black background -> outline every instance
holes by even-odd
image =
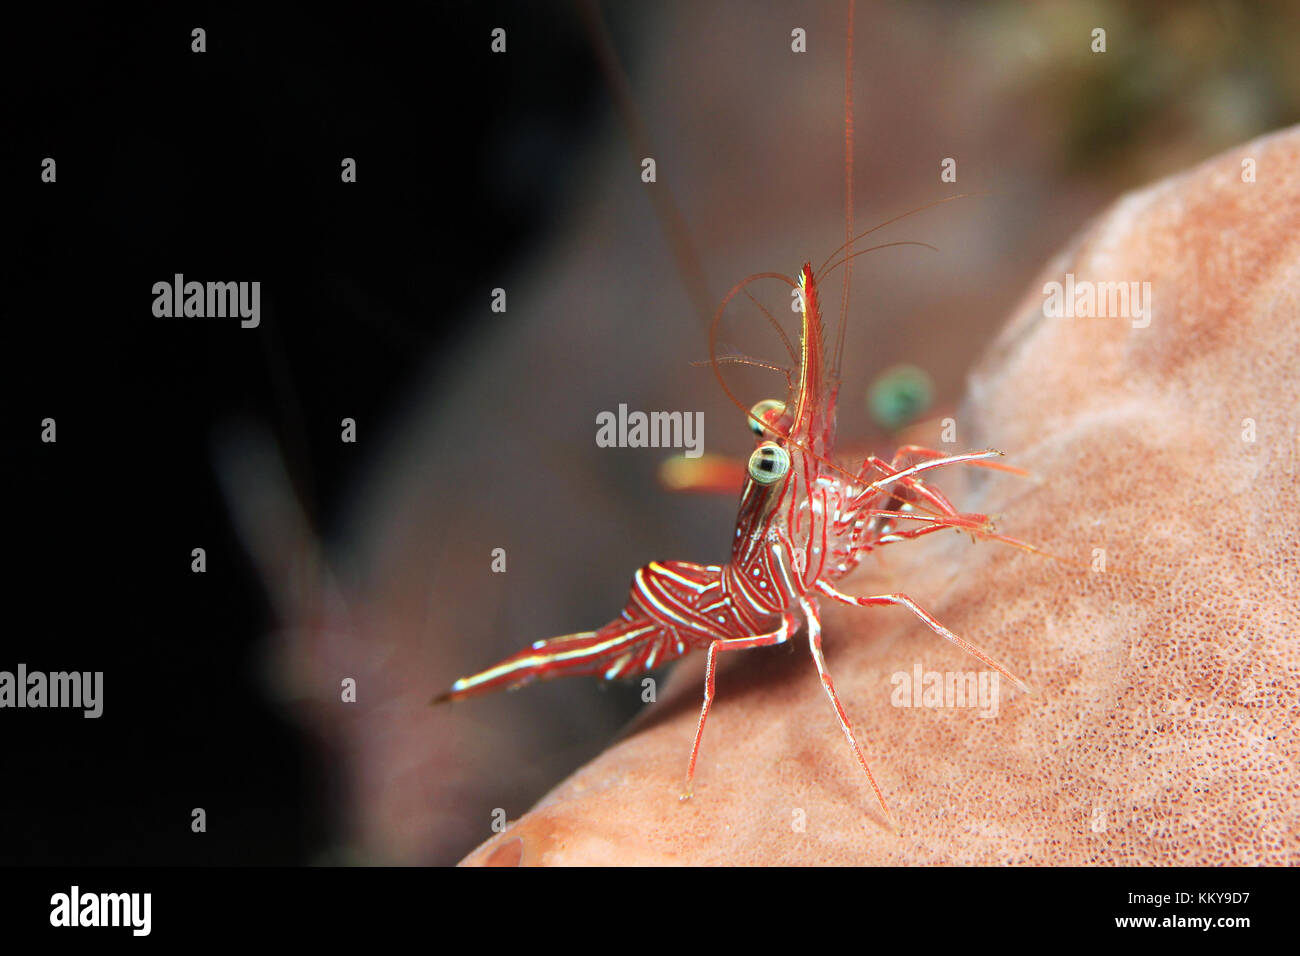
[[[569,4],[422,4],[407,10],[111,5],[55,9],[11,24],[5,158],[11,240],[2,355],[7,614],[0,669],[105,671],[104,716],[88,721],[76,710],[7,710],[0,715],[5,784],[0,790],[0,862],[78,864],[292,864],[312,861],[337,823],[318,753],[262,688],[258,644],[271,622],[269,604],[233,528],[214,472],[213,435],[227,423],[252,420],[272,428],[309,515],[325,535],[360,464],[356,447],[337,440],[342,416],[382,422],[420,364],[453,362],[468,333],[441,321],[491,274],[523,256],[563,208],[575,159],[611,111],[576,14]],[[160,319],[152,316],[152,285],[178,273],[202,281],[261,281],[262,326],[247,331],[234,319]],[[221,839],[194,839],[188,811],[199,805],[226,818]],[[487,37],[504,17],[512,24],[511,56],[493,60]],[[343,156],[358,159],[358,183],[339,180]],[[207,53],[190,52],[194,26],[207,29]],[[39,441],[45,417],[57,419],[57,444]],[[189,570],[194,546],[207,550],[207,573]],[[57,161],[57,183],[41,183],[41,161]]]
[[[105,716],[87,721],[76,711],[4,710],[0,721],[0,864],[297,864],[315,861],[339,824],[321,755],[262,684],[259,646],[272,622],[264,591],[233,529],[214,469],[213,436],[226,423],[251,420],[270,426],[312,520],[326,538],[362,465],[358,448],[338,442],[340,417],[383,422],[430,359],[450,368],[473,332],[442,320],[530,251],[574,195],[574,170],[599,126],[613,122],[608,96],[571,3],[491,2],[414,4],[408,9],[108,4],[29,11],[6,22],[4,150],[6,269],[0,372],[0,470],[5,506],[5,604],[0,669],[105,671]],[[260,280],[263,325],[247,331],[235,320],[156,319],[151,285],[178,272],[199,280]],[[1072,906],[1067,880],[1044,916],[1057,930],[1108,914],[1109,906]],[[226,818],[220,839],[194,839],[188,812],[197,805]],[[511,23],[511,56],[494,59],[486,38],[499,22]],[[616,36],[625,67],[636,72],[636,36]],[[340,160],[358,159],[359,183],[340,182]],[[190,573],[191,548],[207,548],[207,574]],[[58,443],[39,441],[45,417],[58,420]],[[193,27],[207,30],[207,53],[190,52]],[[58,162],[58,183],[41,183],[41,160]],[[1125,877],[1125,890],[1146,891],[1143,880]]]
[[[0,712],[0,864],[299,864],[316,860],[338,824],[320,755],[262,686],[258,646],[271,622],[270,607],[231,524],[213,467],[213,432],[233,420],[265,422],[288,457],[298,493],[324,536],[360,466],[355,447],[337,441],[343,414],[382,421],[429,358],[450,365],[471,333],[443,322],[494,273],[525,257],[573,192],[572,168],[611,108],[570,5],[493,2],[425,4],[401,11],[172,4],[60,7],[7,22],[4,173],[7,246],[0,378],[6,598],[0,669],[105,671],[105,716],[87,721],[76,710]],[[49,894],[79,882],[91,889],[154,891],[156,936],[201,928],[209,937],[250,933],[261,917],[294,932],[374,931],[370,916],[340,923],[319,916],[377,900],[386,925],[438,932],[437,881],[399,871],[248,875],[221,871],[142,878],[49,869],[1,898],[26,926],[47,924]],[[1252,888],[1281,874],[1087,873],[965,875],[930,871],[847,887],[870,906],[859,938],[877,942],[886,913],[907,937],[923,940],[936,905],[966,915],[948,930],[974,939],[1027,938],[1037,930],[1112,933],[1114,914],[1156,912],[1124,904],[1128,892]],[[178,272],[197,279],[262,281],[263,326],[244,331],[235,320],[154,319],[151,285]],[[534,40],[493,61],[485,37],[504,16]],[[220,839],[194,839],[188,811],[198,805],[227,818]],[[1277,889],[1254,895],[1247,914],[1280,904]],[[342,157],[358,158],[359,183],[340,183]],[[190,550],[207,548],[208,573],[190,573]],[[57,419],[58,443],[40,443],[40,420]],[[635,71],[636,36],[622,35],[617,46]],[[39,181],[43,157],[57,159],[58,183]],[[207,29],[207,53],[189,51],[193,26]],[[749,894],[745,876],[728,878],[734,892]],[[473,897],[499,912],[496,892]]]

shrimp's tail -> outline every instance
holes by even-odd
[[[695,647],[698,641],[689,636],[695,629],[684,630],[677,622],[703,619],[698,604],[711,599],[721,579],[722,568],[681,561],[654,561],[634,573],[627,604],[620,616],[596,631],[580,632],[537,642],[486,670],[456,681],[448,691],[432,699],[432,705],[500,689],[513,689],[536,680],[559,676],[596,675],[608,680],[628,677],[654,669],[677,658]]]
[[[434,697],[430,703],[434,705],[504,689],[512,690],[537,680],[563,676],[593,675],[613,679],[651,668],[667,660],[662,653],[663,631],[658,624],[643,618],[634,620],[621,617],[596,631],[580,632],[540,641],[481,672],[456,680],[448,691]]]

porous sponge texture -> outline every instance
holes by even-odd
[[[1300,128],[1245,144],[1188,172],[1121,199],[1046,267],[976,369],[957,421],[959,449],[994,446],[1032,473],[1030,480],[952,468],[934,479],[963,509],[999,514],[999,528],[1073,564],[947,533],[925,544],[891,546],[843,585],[856,595],[902,591],[1025,678],[1036,690],[1029,697],[1002,682],[997,708],[899,706],[899,674],[983,669],[904,611],[823,606],[830,670],[903,832],[888,829],[838,727],[800,635],[785,647],[736,655],[721,669],[692,801],[678,801],[702,688],[702,654],[682,664],[638,726],[470,860],[484,861],[505,838],[527,863],[637,863],[1300,864],[1299,749],[1300,457]],[[1136,282],[1145,314],[1131,298],[1126,314],[1048,316],[1044,286]]]

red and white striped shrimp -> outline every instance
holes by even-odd
[[[634,573],[629,599],[620,616],[601,628],[540,641],[484,671],[458,680],[434,701],[454,700],[555,676],[598,675],[606,679],[625,678],[660,666],[696,649],[708,650],[704,699],[688,765],[683,799],[689,797],[706,721],[714,697],[717,654],[784,643],[805,624],[813,660],[842,729],[887,816],[890,812],[835,688],[822,651],[819,601],[825,598],[860,607],[904,606],[932,629],[1024,689],[1024,684],[1008,669],[968,641],[951,632],[904,593],[854,597],[834,587],[874,548],[951,528],[998,539],[985,515],[960,512],[921,476],[938,468],[963,463],[1006,468],[990,460],[1001,454],[992,450],[950,456],[915,446],[902,447],[890,464],[870,455],[854,474],[832,465],[836,391],[825,356],[816,277],[810,264],[804,266],[795,285],[803,302],[799,380],[789,401],[761,401],[748,414],[758,438],[743,486],[730,561],[720,566],[677,561],[651,562]],[[732,290],[722,307],[750,281],[753,276]]]
[[[747,419],[757,438],[743,483],[730,560],[722,566],[656,560],[635,571],[628,601],[618,617],[600,628],[541,641],[485,670],[458,680],[435,703],[520,686],[539,678],[580,675],[622,679],[657,668],[693,650],[707,650],[704,697],[681,798],[689,799],[707,717],[714,698],[717,657],[722,652],[782,644],[805,627],[813,660],[841,727],[887,818],[893,818],[837,692],[823,656],[820,602],[827,599],[864,608],[887,605],[904,606],[929,627],[1023,689],[1024,685],[1011,671],[971,643],[953,633],[904,593],[852,596],[834,586],[874,549],[951,528],[1020,545],[994,532],[986,515],[963,513],[927,481],[930,471],[961,463],[1018,472],[993,460],[1002,453],[991,450],[948,456],[926,448],[903,446],[890,462],[870,455],[853,471],[834,465],[836,403],[848,300],[848,274],[855,252],[852,214],[851,185],[852,128],[851,75],[846,68],[846,182],[851,186],[846,215],[846,241],[818,271],[805,263],[796,280],[773,272],[752,275],[734,287],[716,310],[710,333],[710,354],[715,373],[731,400],[744,409],[721,375],[716,351],[718,324],[728,303],[756,279],[776,279],[798,290],[802,318],[798,353],[786,342],[796,366],[785,401],[764,400],[748,410]],[[818,294],[819,283],[838,267],[845,271],[841,318],[829,357]],[[851,63],[852,15],[850,6],[848,54]]]

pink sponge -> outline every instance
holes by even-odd
[[[954,471],[937,482],[961,508],[1000,515],[1000,530],[1075,562],[1058,562],[953,534],[888,549],[845,584],[856,595],[901,590],[1022,675],[1038,692],[1028,697],[1003,682],[995,711],[960,705],[941,687],[930,706],[910,684],[932,672],[950,683],[980,666],[931,634],[904,610],[825,607],[829,666],[903,832],[888,829],[835,723],[803,641],[724,661],[691,802],[677,800],[702,692],[703,654],[683,662],[646,721],[469,858],[474,863],[643,863],[1300,864],[1300,707],[1300,556],[1300,128],[1243,145],[1191,171],[1121,199],[1042,272],[978,368],[958,417],[964,447],[998,447],[1034,478]],[[1253,160],[1255,182],[1243,181],[1243,160]]]

